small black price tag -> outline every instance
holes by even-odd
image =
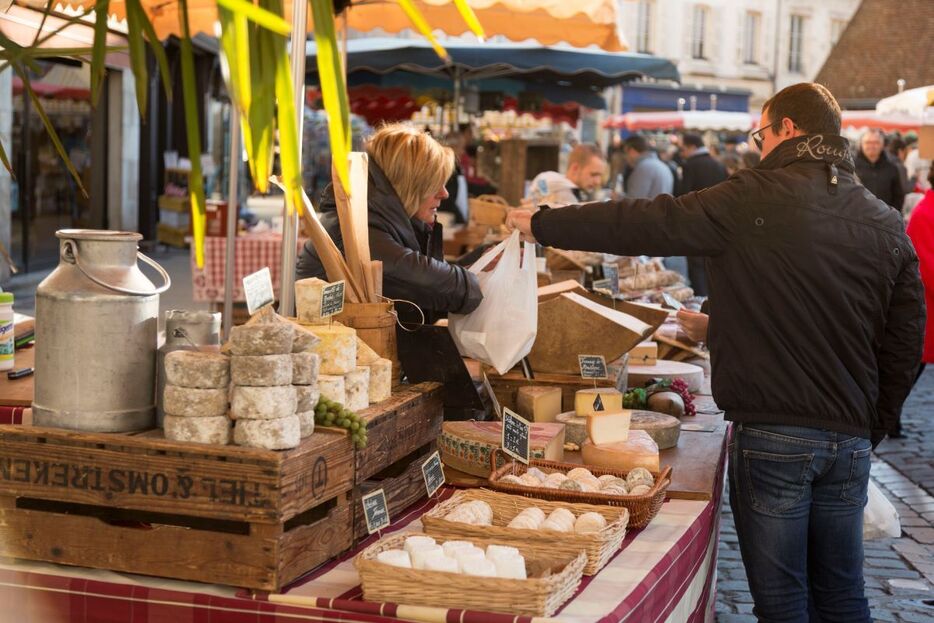
[[[441,459],[439,454],[436,450],[422,465],[422,471],[427,491],[429,497],[433,496],[445,482],[445,478]]]
[[[341,313],[344,307],[345,289],[345,282],[342,280],[324,287],[322,291],[320,317],[329,317]]]
[[[391,525],[385,494],[383,489],[379,489],[362,497],[362,503],[366,521],[368,533],[372,534]]]
[[[604,411],[605,407],[603,403],[601,395],[598,393],[593,403],[593,408],[594,412]]]
[[[619,282],[619,268],[617,264],[604,263],[602,266],[604,280],[609,280],[609,286],[608,288],[614,296],[620,293]]]
[[[579,364],[581,376],[587,379],[608,379],[608,372],[605,359],[602,355],[579,355]]]
[[[529,444],[531,423],[507,408],[503,408],[502,443],[503,450],[509,455],[525,464],[529,464]]]

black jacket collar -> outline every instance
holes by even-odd
[[[811,134],[792,138],[783,142],[770,153],[757,167],[764,169],[775,169],[782,168],[796,162],[820,162],[833,165],[844,171],[854,172],[854,165],[848,140],[839,135]]]

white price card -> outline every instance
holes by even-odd
[[[258,310],[264,306],[273,303],[275,299],[272,282],[270,269],[267,267],[264,268],[243,278],[243,288],[249,314],[252,315]]]

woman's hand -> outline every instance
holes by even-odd
[[[705,342],[707,338],[707,331],[709,318],[707,314],[682,309],[677,312],[677,319],[680,327],[691,340],[695,342]]]
[[[510,232],[517,230],[520,232],[521,236],[524,241],[533,243],[537,242],[532,234],[531,221],[533,213],[527,210],[518,209],[512,210],[507,214],[506,225]]]

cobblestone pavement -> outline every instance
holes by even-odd
[[[900,538],[866,541],[864,571],[867,595],[874,620],[895,623],[934,623],[934,433],[927,426],[934,421],[934,366],[928,366],[908,400],[903,413],[903,439],[886,439],[878,448],[873,460],[872,477],[900,513],[902,534]],[[751,614],[753,606],[741,558],[731,511],[724,493],[719,552],[716,614],[719,623],[755,623],[757,618]]]

